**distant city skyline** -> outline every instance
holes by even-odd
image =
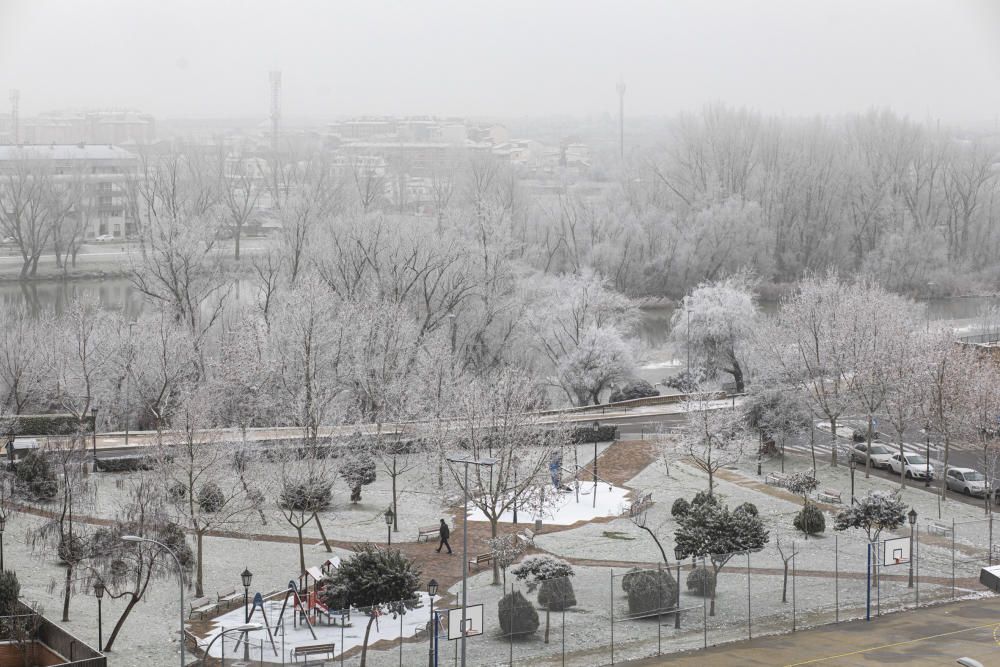
[[[982,0],[935,2],[930,0],[718,2],[555,2],[450,3],[442,0],[320,3],[218,2],[87,2],[0,0],[0,112],[8,113],[7,90],[20,89],[22,117],[63,108],[135,108],[163,118],[268,118],[270,107],[268,78],[270,70],[282,70],[282,114],[285,119],[380,115],[420,115],[494,117],[618,115],[616,84],[622,76],[628,86],[628,115],[670,115],[717,101],[779,115],[841,114],[885,106],[918,120],[978,122],[994,120],[1000,107],[1000,4]]]

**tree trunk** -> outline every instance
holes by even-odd
[[[866,445],[867,447],[865,459],[865,477],[866,479],[870,478],[871,462],[870,450],[872,445],[873,433],[873,419],[870,414],[868,418],[866,438]]]
[[[242,225],[236,226],[235,241],[235,253],[234,258],[239,261],[240,258],[240,249],[241,231]]]
[[[945,435],[944,444],[944,455],[942,465],[942,469],[940,477],[940,492],[941,502],[945,502],[947,499],[946,492],[947,488],[945,471],[947,471],[950,451],[950,438]],[[929,466],[929,459],[925,464]]]
[[[782,599],[782,603],[787,603],[787,591],[788,569],[788,560],[783,560],[783,580]]]
[[[392,506],[394,515],[393,518],[393,532],[398,532],[398,521],[399,513],[397,503],[397,486],[396,482],[397,478],[396,465],[396,460],[394,456],[393,461],[393,473],[391,477]]]
[[[300,574],[305,574],[306,568],[304,558],[304,550],[302,530],[302,526],[296,526],[298,540],[300,563]]]
[[[738,361],[734,359],[733,362],[732,373],[734,381],[736,393],[743,393],[745,390],[745,383],[743,371]]]
[[[65,622],[71,621],[69,616],[71,591],[73,576],[73,565],[68,562],[66,569],[66,578],[64,586],[64,594],[62,616],[62,621]],[[73,552],[74,547],[71,539],[70,548],[71,559],[74,557]]]
[[[376,617],[374,613],[370,613],[369,618],[364,637],[361,656],[360,667],[365,667],[366,665],[367,650],[370,632],[371,627]]]
[[[204,597],[203,580],[203,531],[199,530],[196,533],[196,582],[195,593],[196,597]]]
[[[139,601],[139,597],[133,595],[116,624],[110,636],[107,641],[103,650],[106,652],[111,651],[113,645],[125,621],[131,612],[133,608]],[[180,637],[181,641],[185,641],[183,637]]]
[[[832,444],[831,451],[831,465],[835,467],[837,466],[837,417],[831,417],[830,419]]]
[[[812,475],[815,479],[817,472],[816,454],[815,445],[815,427],[810,416],[810,446],[812,462]]]
[[[899,448],[900,460],[903,462],[905,453],[904,447],[903,436],[903,431],[897,430]],[[905,475],[901,473],[900,478],[900,483],[901,489],[904,489],[906,485],[905,479]]]
[[[550,606],[547,602],[546,607],[546,626],[544,636],[544,643],[547,644],[549,643],[550,631]]]
[[[500,581],[499,566],[494,558],[493,562],[493,578],[492,585],[499,585]],[[498,519],[491,519],[490,523],[491,527],[491,537],[495,539],[498,535]],[[467,521],[462,525],[467,527]],[[467,564],[463,564],[464,567],[467,567]],[[466,530],[464,526],[462,530]]]
[[[709,489],[709,496],[713,496],[714,486],[714,473],[709,466],[708,475]]]
[[[314,512],[313,517],[318,527],[325,548],[328,553],[332,553],[332,548],[326,536],[320,520],[318,514]]]

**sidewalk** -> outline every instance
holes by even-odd
[[[1000,665],[1000,598],[992,597],[983,599],[938,606],[884,616],[869,623],[857,621],[784,635],[765,637],[701,651],[626,663],[629,667],[678,666],[782,666],[791,667],[814,665],[825,667],[840,667],[899,664],[934,667],[954,665],[957,658],[967,656],[978,660],[985,665]]]

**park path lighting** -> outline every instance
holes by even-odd
[[[477,458],[467,457],[447,457],[448,462],[465,465],[463,490],[464,494],[463,513],[463,548],[462,571],[462,623],[460,640],[461,644],[461,667],[466,667],[466,634],[464,625],[466,620],[467,606],[468,553],[468,513],[469,465],[491,468],[497,463],[497,459],[484,457]]]
[[[592,465],[593,479],[593,495],[592,504],[595,509],[596,507],[597,488],[598,480],[597,464],[598,452],[598,434],[600,430],[600,426],[599,421],[595,420],[593,424],[594,454]]]
[[[680,629],[680,600],[681,572],[682,562],[684,555],[681,548],[679,546],[675,546],[675,557],[677,561],[677,578],[676,585],[675,614],[674,625],[675,629]]]
[[[388,545],[391,546],[391,537],[392,527],[395,515],[391,506],[389,506],[384,515],[385,521],[387,528],[387,537]]]
[[[851,480],[851,504],[854,505],[855,503],[855,473],[857,466],[857,462],[852,456],[849,461],[850,472]]]
[[[248,593],[252,582],[253,574],[245,567],[244,571],[241,574],[241,581],[244,588],[245,623],[249,623],[250,614]],[[244,637],[244,660],[249,662],[249,644]]]
[[[96,444],[97,410],[96,406],[91,408],[92,424],[92,445],[93,467],[93,471],[97,473],[97,453]]]
[[[6,521],[6,516],[0,514],[0,572],[5,571],[4,563],[3,550],[3,535],[5,527]]]
[[[434,618],[434,598],[437,594],[438,590],[438,583],[435,579],[431,579],[427,589],[430,600],[430,625],[428,634],[430,643],[429,648],[429,667],[434,667],[434,642],[436,635],[436,626]]]
[[[229,633],[245,633],[259,631],[264,627],[258,623],[247,623],[242,625],[237,626],[223,630],[211,640],[205,650],[204,656],[202,660],[202,665],[205,665],[208,658],[210,649],[218,639]],[[224,653],[224,643],[223,645],[223,655]],[[246,638],[243,642],[246,643]]]
[[[908,586],[909,588],[913,588],[914,584],[914,572],[913,563],[914,555],[913,551],[914,537],[914,530],[918,515],[915,509],[911,507],[911,509],[908,513],[907,516],[910,527],[909,544],[909,563]]]
[[[102,601],[105,591],[105,585],[100,580],[94,586],[94,593],[98,603],[98,651],[103,653],[102,615]]]
[[[136,543],[147,542],[158,546],[171,555],[177,567],[178,573],[180,597],[179,603],[180,609],[180,634],[179,638],[180,650],[180,661],[181,667],[185,667],[186,663],[185,654],[184,615],[184,582],[183,569],[180,560],[174,551],[169,547],[161,542],[148,538],[132,535],[124,535],[120,538],[123,542]]]

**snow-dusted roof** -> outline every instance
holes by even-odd
[[[134,159],[135,155],[121,148],[109,145],[51,144],[53,145],[24,145],[20,146],[6,145],[0,145],[0,161],[5,161],[22,159],[35,160],[118,160]]]

